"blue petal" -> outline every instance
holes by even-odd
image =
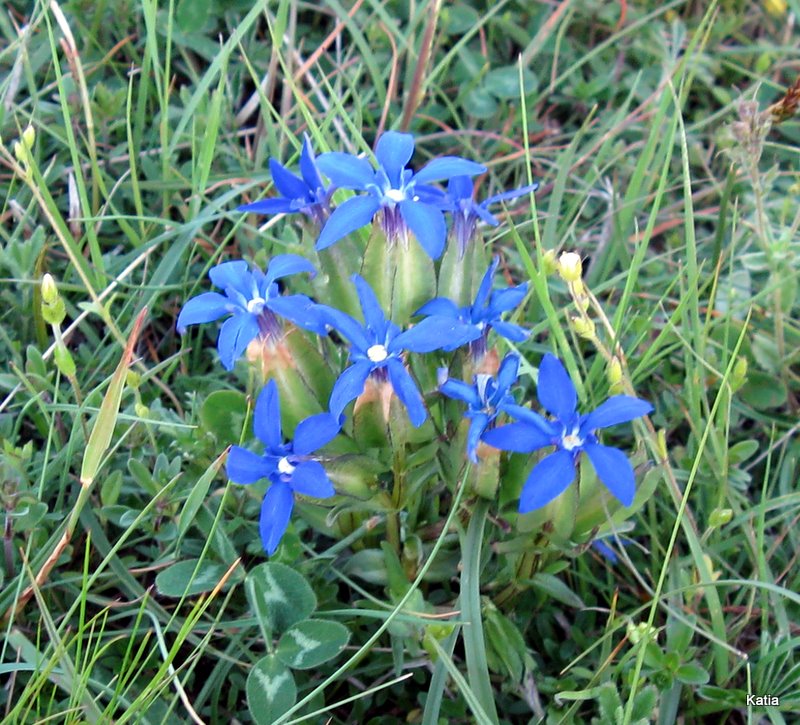
[[[365,159],[356,157],[350,154],[339,152],[329,152],[320,155],[317,159],[317,168],[325,174],[336,187],[357,190],[365,190],[368,185],[373,183],[375,174],[371,164]]]
[[[274,460],[256,454],[238,446],[232,446],[226,460],[226,472],[229,479],[238,484],[251,484],[268,477],[274,472],[276,466]]]
[[[497,384],[498,390],[505,392],[512,386],[517,379],[520,359],[519,356],[512,353],[506,355],[501,363],[497,376]]]
[[[296,493],[318,499],[328,498],[336,494],[335,490],[327,475],[323,466],[318,461],[305,461],[300,463],[292,473],[290,485]]]
[[[411,422],[414,427],[419,427],[424,423],[427,417],[427,411],[425,407],[419,390],[400,359],[396,358],[388,358],[387,363],[390,380],[395,393],[406,408]]]
[[[406,224],[410,228],[425,251],[431,259],[438,259],[441,255],[446,241],[447,229],[445,221],[441,211],[435,207],[419,202],[406,200],[399,203],[401,215]]]
[[[418,183],[427,183],[449,179],[456,176],[474,176],[483,173],[487,170],[483,165],[457,157],[451,156],[447,156],[434,159],[427,164],[414,176],[414,180]]]
[[[414,315],[435,315],[456,318],[460,317],[460,311],[455,302],[447,298],[435,298],[426,303],[415,312]]]
[[[509,311],[517,307],[523,300],[527,293],[527,282],[517,286],[495,291],[491,296],[489,306],[492,316],[499,316],[500,313]]]
[[[453,200],[458,202],[463,201],[472,201],[474,190],[474,186],[473,182],[469,176],[455,176],[449,179],[447,190],[449,195]]]
[[[521,492],[519,508],[519,512],[523,514],[541,508],[561,494],[572,482],[575,477],[575,467],[573,454],[564,450],[558,450],[541,460],[532,470]]]
[[[544,408],[566,425],[575,413],[577,402],[577,392],[566,370],[558,358],[548,353],[544,355],[539,368],[539,375],[537,385],[537,397]]]
[[[537,427],[523,422],[517,422],[498,427],[488,431],[483,435],[483,440],[490,445],[501,450],[522,453],[529,453],[553,444],[553,436],[548,434]]]
[[[618,561],[618,556],[615,551],[600,539],[597,539],[592,542],[591,546],[612,564],[616,564]]]
[[[287,170],[287,168],[274,159],[270,159],[269,164],[272,177],[275,186],[283,197],[290,199],[304,198],[308,192],[308,188],[302,179]]]
[[[209,272],[209,277],[214,285],[224,290],[231,288],[239,292],[247,299],[251,299],[254,291],[254,283],[246,262],[242,260],[236,260],[222,263],[212,268]]]
[[[233,316],[222,325],[217,344],[221,363],[226,370],[233,370],[236,361],[246,349],[250,342],[257,337],[260,331],[256,318],[248,313],[241,313]]]
[[[471,408],[478,409],[482,408],[482,402],[475,387],[470,385],[463,381],[451,378],[448,378],[439,388],[440,392],[448,397],[462,401],[468,404]]]
[[[474,463],[478,463],[477,448],[478,444],[490,421],[490,417],[484,413],[479,413],[472,418],[467,438],[467,451],[469,459]]]
[[[539,429],[543,433],[553,438],[560,437],[562,430],[560,424],[548,420],[537,413],[527,408],[511,403],[503,406],[504,411],[513,418],[519,421]]]
[[[372,195],[354,197],[347,200],[334,210],[322,229],[316,245],[316,250],[321,250],[330,246],[345,236],[361,228],[371,221],[381,206],[380,201]]]
[[[650,413],[653,409],[651,404],[643,400],[628,395],[618,395],[610,398],[584,417],[580,430],[587,432],[600,428],[604,428],[621,423],[627,422]]]
[[[182,335],[188,325],[200,324],[216,320],[220,317],[231,312],[231,301],[227,297],[214,292],[208,292],[188,300],[180,312],[176,325],[178,330]]]
[[[500,193],[487,198],[481,205],[486,206],[502,201],[514,199],[527,194],[536,190],[539,186],[538,182],[516,189]]]
[[[362,393],[367,379],[373,368],[373,363],[367,360],[363,360],[355,363],[345,370],[339,377],[335,383],[330,397],[329,406],[331,413],[338,419],[345,407]]]
[[[255,436],[265,444],[267,451],[274,452],[277,456],[282,454],[281,448],[283,443],[281,427],[280,404],[278,388],[274,380],[270,380],[262,390],[257,398],[253,420],[253,428]]]
[[[487,224],[494,227],[498,226],[500,222],[497,218],[486,209],[485,204],[473,205],[471,212]]]
[[[385,335],[386,329],[386,317],[374,292],[367,282],[360,275],[356,274],[351,278],[355,284],[366,326],[369,329],[378,337],[381,338]]]
[[[501,336],[513,342],[520,342],[525,340],[530,335],[529,331],[515,324],[501,321],[502,320],[494,320],[491,324],[493,329]]]
[[[312,192],[325,187],[320,177],[317,167],[316,159],[308,135],[305,134],[299,164],[303,179]]]
[[[301,328],[309,330],[321,336],[327,336],[326,320],[320,309],[321,306],[315,303],[305,295],[288,295],[273,298],[268,301],[269,309]]]
[[[328,413],[322,413],[310,417],[300,422],[295,430],[292,449],[295,454],[302,456],[309,455],[330,442],[339,432],[341,427],[338,420]]]
[[[307,272],[314,276],[316,271],[312,263],[308,260],[298,255],[292,254],[284,254],[275,256],[270,260],[266,273],[264,281],[265,286],[269,286],[275,281],[284,277],[298,273]]]
[[[280,197],[276,197],[257,201],[237,207],[236,211],[245,212],[250,212],[267,215],[282,213],[292,213],[298,210],[292,204],[291,200]]]
[[[289,485],[283,482],[273,482],[265,496],[261,508],[259,528],[262,544],[268,555],[272,555],[277,548],[288,525],[293,507],[294,500],[292,491]]]
[[[402,172],[406,167],[414,151],[414,137],[410,134],[390,131],[382,134],[375,147],[375,154],[379,163],[386,173],[392,187],[396,189],[400,188]]]
[[[453,350],[480,337],[483,332],[475,326],[448,317],[430,316],[395,337],[388,346],[389,352],[396,352],[402,350],[418,353],[425,353],[440,349]]]
[[[480,285],[472,306],[473,309],[479,309],[484,307],[491,291],[493,278],[496,270],[499,264],[499,257],[495,256],[486,271]]]
[[[317,310],[326,323],[349,341],[356,349],[365,354],[371,344],[366,335],[364,327],[352,317],[346,313],[326,305],[317,305]]]
[[[583,449],[588,456],[599,478],[614,496],[625,506],[631,506],[635,493],[635,476],[631,465],[624,453],[616,448],[606,446],[596,443],[585,443]]]

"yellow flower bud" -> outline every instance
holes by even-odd
[[[41,289],[42,299],[46,305],[51,305],[55,304],[59,296],[57,286],[53,277],[47,272],[43,277],[41,283]]]
[[[547,276],[554,274],[558,269],[558,264],[555,250],[549,249],[543,253],[543,268]]]
[[[734,365],[731,377],[731,385],[734,390],[738,390],[747,381],[748,363],[746,356],[740,356]]]
[[[561,254],[558,263],[558,271],[563,280],[569,283],[580,282],[582,275],[582,262],[580,257],[577,253],[571,252],[566,252]]]
[[[712,511],[709,517],[709,528],[717,528],[726,525],[732,520],[733,510],[729,508],[719,508]]]
[[[595,325],[593,321],[579,316],[573,316],[571,319],[572,326],[578,336],[588,340],[593,340],[595,337]]]
[[[25,129],[22,134],[22,142],[28,150],[32,149],[35,142],[35,130],[32,125],[28,125]]]
[[[608,382],[613,386],[621,383],[623,375],[621,361],[615,356],[609,363],[606,373]]]
[[[13,148],[14,155],[19,162],[27,167],[28,159],[28,150],[23,143],[18,141],[14,143]]]

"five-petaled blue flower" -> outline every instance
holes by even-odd
[[[457,176],[450,179],[448,183],[447,193],[444,197],[442,206],[452,214],[453,220],[453,235],[458,245],[459,257],[463,257],[467,245],[475,236],[478,222],[482,221],[491,226],[499,226],[499,220],[487,210],[489,206],[502,201],[514,199],[536,190],[540,186],[536,183],[491,196],[479,203],[474,202],[474,186],[472,180],[466,176]]]
[[[541,460],[532,470],[522,490],[519,507],[520,514],[540,508],[561,494],[574,480],[579,456],[582,452],[587,455],[600,480],[623,505],[628,506],[633,502],[635,490],[635,477],[630,463],[622,451],[600,444],[593,431],[642,417],[654,409],[649,403],[634,397],[622,395],[613,396],[590,413],[582,415],[576,412],[577,392],[566,370],[556,357],[546,353],[541,363],[536,393],[541,404],[556,420],[548,420],[534,412],[521,407],[512,413],[519,421],[486,432],[483,437],[484,442],[502,450],[527,453],[552,445],[556,446],[556,450]]]
[[[521,303],[527,292],[527,283],[492,292],[492,279],[499,263],[499,258],[495,257],[484,276],[472,305],[460,308],[449,298],[435,298],[424,305],[414,314],[429,315],[427,319],[450,320],[459,322],[471,328],[469,340],[473,357],[480,358],[485,353],[488,334],[490,329],[494,329],[501,336],[514,342],[519,342],[527,338],[529,332],[516,324],[505,322],[501,319],[501,314],[515,308]],[[465,343],[462,335],[442,345],[442,350],[451,351]]]
[[[414,151],[413,135],[389,131],[383,134],[374,148],[379,167],[375,170],[366,159],[340,152],[331,152],[320,155],[317,166],[338,187],[366,193],[347,200],[332,213],[322,230],[316,246],[321,250],[333,244],[345,236],[369,223],[379,211],[383,211],[381,219],[387,239],[391,242],[407,238],[407,231],[411,230],[429,256],[435,260],[442,254],[447,236],[446,222],[436,198],[442,195],[427,185],[433,182],[446,180],[456,176],[472,176],[486,171],[484,166],[458,157],[446,156],[433,159],[416,173],[406,167]]]
[[[519,363],[519,356],[509,352],[504,358],[499,368],[496,378],[487,374],[478,374],[474,376],[474,384],[470,385],[462,381],[448,378],[438,387],[444,395],[467,403],[468,407],[464,416],[471,419],[467,440],[467,452],[470,460],[474,463],[478,463],[477,448],[480,438],[501,412],[505,412],[511,415],[518,408],[510,391],[511,387],[517,379]]]
[[[209,276],[214,285],[224,290],[224,295],[214,292],[204,293],[187,301],[180,313],[177,322],[177,329],[182,334],[187,326],[213,321],[229,314],[233,315],[222,325],[218,340],[218,350],[222,364],[228,370],[232,370],[236,362],[252,340],[259,336],[268,341],[276,341],[282,335],[282,328],[274,314],[280,315],[298,326],[326,335],[325,327],[315,312],[313,302],[304,295],[281,296],[276,280],[296,273],[307,272],[313,275],[316,271],[309,261],[297,255],[286,254],[273,257],[265,274],[255,267],[249,269],[246,261],[238,260],[220,264],[209,270]]]
[[[312,454],[332,440],[340,430],[339,422],[328,413],[311,416],[298,424],[292,442],[284,442],[281,429],[279,394],[275,383],[272,379],[260,393],[255,407],[253,425],[255,434],[265,445],[265,454],[259,455],[238,446],[232,446],[227,457],[226,468],[228,477],[237,484],[251,484],[265,478],[271,482],[262,503],[259,528],[263,547],[270,556],[274,553],[288,525],[296,494],[322,499],[335,495],[335,491],[321,463]]]
[[[404,351],[422,353],[440,349],[445,341],[452,337],[464,339],[470,328],[448,319],[426,320],[403,332],[395,323],[387,320],[373,291],[362,277],[353,275],[365,323],[362,324],[346,313],[324,305],[316,305],[323,320],[351,343],[350,356],[351,365],[342,373],[334,384],[329,403],[330,412],[338,418],[347,404],[362,393],[368,377],[372,376],[380,380],[389,380],[396,394],[407,410],[412,424],[418,428],[425,421],[427,414],[420,392],[405,366],[402,357]]]
[[[321,225],[328,216],[331,189],[323,183],[318,170],[315,156],[308,137],[305,136],[299,163],[301,176],[295,175],[275,159],[270,159],[269,164],[274,184],[281,196],[261,200],[237,207],[237,211],[252,212],[262,214],[295,213],[300,212],[311,217]]]

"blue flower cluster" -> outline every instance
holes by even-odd
[[[486,353],[490,331],[516,344],[526,339],[530,332],[502,317],[520,307],[528,292],[527,284],[493,289],[499,258],[489,264],[472,303],[463,307],[443,296],[430,300],[414,313],[416,321],[403,329],[387,317],[373,289],[361,275],[352,276],[362,320],[301,294],[283,294],[277,281],[299,273],[316,274],[312,263],[296,254],[273,256],[265,272],[242,261],[222,262],[209,271],[211,282],[223,292],[207,292],[187,301],[177,320],[178,330],[227,317],[220,330],[217,346],[221,364],[229,371],[253,341],[272,348],[284,344],[287,322],[325,338],[333,331],[347,349],[348,364],[334,382],[326,412],[301,420],[289,441],[283,438],[278,387],[271,379],[257,397],[253,421],[254,433],[265,449],[262,455],[234,445],[227,456],[227,473],[232,482],[248,485],[265,479],[270,483],[261,506],[260,530],[263,547],[271,556],[288,526],[296,495],[325,500],[336,493],[318,452],[339,434],[348,405],[363,393],[368,379],[390,386],[416,428],[429,418],[423,394],[408,365],[408,355],[469,348],[467,358],[477,364]],[[380,225],[389,243],[407,244],[412,234],[432,260],[441,256],[447,240],[446,212],[452,216],[452,239],[462,257],[480,222],[495,226],[499,221],[488,211],[489,205],[534,191],[535,185],[492,196],[481,203],[474,203],[472,177],[485,171],[482,165],[453,156],[435,158],[416,172],[407,167],[415,149],[412,135],[388,131],[378,141],[374,150],[377,166],[358,156],[336,152],[315,156],[307,137],[303,144],[298,176],[273,159],[269,162],[278,196],[243,206],[239,210],[267,214],[304,214],[320,227],[316,248],[323,250],[371,221]],[[502,362],[496,377],[479,372],[472,385],[449,377],[440,369],[440,393],[467,404],[467,456],[476,463],[480,441],[503,450],[529,453],[549,445],[556,449],[534,467],[522,492],[520,512],[536,509],[559,495],[574,480],[577,457],[585,452],[602,481],[624,505],[633,499],[633,472],[624,454],[597,441],[596,430],[644,415],[652,408],[644,401],[624,396],[615,396],[589,414],[577,414],[575,389],[558,359],[546,354],[539,370],[539,399],[551,420],[515,403],[511,390],[518,376],[520,357],[509,353]],[[358,192],[334,209],[330,203],[336,188]],[[497,427],[499,415],[511,417],[515,422]],[[435,185],[447,181],[447,191]]]

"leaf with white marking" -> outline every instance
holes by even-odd
[[[246,687],[247,697],[247,704],[254,721],[259,725],[269,725],[277,720],[295,704],[297,696],[297,691],[292,672],[273,655],[269,655],[257,662],[248,675]]]
[[[249,603],[260,623],[265,639],[272,640],[273,633],[281,634],[294,624],[308,618],[316,608],[316,597],[307,580],[298,572],[284,564],[269,562],[257,566],[249,573],[245,582],[245,588]]]
[[[316,667],[338,656],[347,644],[350,636],[348,629],[342,624],[333,621],[308,619],[297,623],[290,627],[281,637],[276,650],[277,657],[285,664],[294,669],[308,669]]]

